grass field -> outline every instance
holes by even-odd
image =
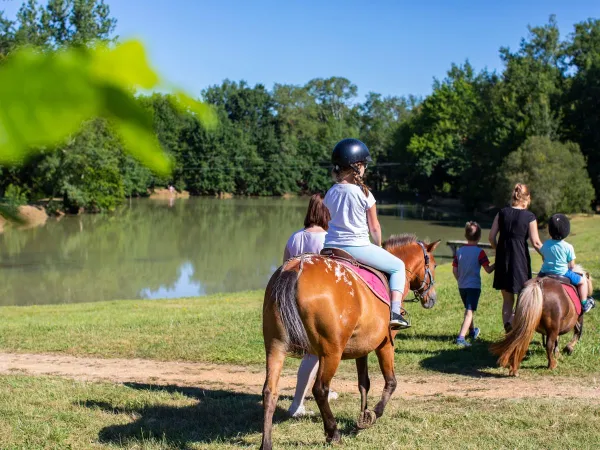
[[[0,381],[0,448],[202,448],[257,447],[263,417],[259,395],[221,391],[135,384],[88,383],[49,377],[38,378],[21,375],[2,375]],[[262,292],[250,292],[191,299],[155,301],[122,301],[67,305],[0,308],[0,351],[23,352],[51,352],[85,356],[217,362],[262,367],[264,358],[261,330]],[[357,394],[343,394],[333,408],[344,435],[344,448],[573,448],[600,448],[600,403],[598,399],[468,399],[449,396],[412,399],[393,398],[386,414],[375,427],[353,437],[352,432],[358,406]],[[399,379],[429,374],[456,374],[473,377],[506,374],[505,370],[498,369],[486,346],[502,335],[500,295],[491,288],[491,276],[483,274],[484,288],[476,323],[482,330],[482,339],[470,349],[459,349],[453,344],[462,316],[462,306],[449,265],[437,268],[438,306],[426,311],[416,303],[407,303],[414,325],[396,339],[396,366]],[[520,373],[525,380],[557,376],[595,382],[599,378],[600,310],[595,310],[587,317],[584,336],[571,357],[561,356],[557,371],[547,372],[545,352],[536,337]],[[282,399],[273,436],[276,447],[316,447],[324,445],[321,419],[287,420],[284,411],[291,399]],[[574,218],[570,241],[575,247],[579,260],[600,280],[600,218]],[[341,365],[343,372],[355,371],[351,362]],[[372,377],[380,376],[372,360]],[[292,367],[298,362],[290,359],[286,364]],[[535,258],[534,270],[539,269],[539,259]]]

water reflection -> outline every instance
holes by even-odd
[[[51,220],[43,227],[21,231],[10,229],[0,236],[0,305],[14,305],[93,301],[123,299],[190,296],[264,288],[271,274],[280,265],[285,243],[290,234],[301,227],[307,203],[307,199],[227,199],[194,198],[162,201],[143,200],[133,201],[117,213],[110,215],[88,215],[64,217],[61,221]],[[378,208],[384,235],[413,231],[422,239],[462,239],[464,222],[449,227],[443,216],[429,213],[423,208],[385,206]],[[449,248],[443,244],[436,253],[441,257],[450,255]]]
[[[159,299],[170,298],[193,297],[206,295],[206,293],[199,282],[193,280],[192,277],[194,274],[194,268],[192,263],[186,261],[179,269],[179,277],[171,286],[161,286],[157,289],[153,290],[148,288],[145,288],[140,291],[140,297],[147,299]],[[171,198],[169,201],[171,207]]]

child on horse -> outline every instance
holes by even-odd
[[[375,205],[376,201],[362,179],[369,162],[372,162],[368,148],[364,143],[356,139],[344,139],[336,144],[332,152],[333,176],[336,182],[327,192],[324,201],[331,215],[328,232],[325,241],[325,247],[334,247],[344,250],[360,262],[390,274],[391,306],[391,315],[390,326],[394,329],[411,327],[402,314],[402,299],[406,283],[405,266],[403,261],[382,248],[382,236]],[[369,233],[374,243],[369,241]]]
[[[595,305],[595,301],[590,295],[588,298],[588,284],[584,277],[572,270],[575,266],[575,254],[573,246],[565,241],[570,232],[570,223],[568,218],[563,214],[554,214],[549,221],[548,228],[551,239],[545,241],[540,250],[543,258],[543,264],[538,275],[542,276],[551,274],[564,276],[569,279],[572,284],[578,287],[583,313],[589,312]]]
[[[488,274],[494,271],[495,265],[490,263],[484,250],[477,246],[481,237],[481,227],[475,222],[471,221],[466,223],[465,230],[465,234],[468,244],[465,246],[457,249],[453,262],[453,273],[458,283],[459,292],[465,308],[464,319],[456,343],[459,347],[469,347],[472,345],[465,340],[466,332],[469,331],[469,336],[474,340],[480,335],[480,329],[475,327],[473,319],[474,314],[477,309],[478,303],[481,293],[481,281],[480,270],[482,266]]]

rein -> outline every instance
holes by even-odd
[[[430,269],[430,259],[428,255],[424,244],[421,240],[417,242],[421,248],[423,252],[424,257],[425,273],[423,279],[419,288],[412,290],[415,296],[415,300],[423,300],[425,296],[431,289],[435,284],[435,282]],[[419,281],[419,277],[407,268],[405,270],[412,275]]]

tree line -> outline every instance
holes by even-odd
[[[361,101],[356,85],[344,77],[318,78],[301,85],[275,84],[272,88],[227,80],[203,90],[201,100],[215,107],[220,122],[215,130],[206,130],[195,117],[176,108],[169,94],[138,95],[139,104],[152,113],[157,137],[174,162],[170,178],[158,177],[122,150],[122,145],[106,121],[99,119],[82,124],[82,130],[54,151],[43,151],[20,167],[1,167],[0,193],[15,202],[32,201],[42,198],[62,198],[60,207],[73,211],[83,208],[90,211],[112,210],[127,197],[145,195],[155,187],[171,184],[194,195],[228,194],[266,196],[324,191],[331,185],[329,157],[336,141],[353,135],[368,144],[375,162],[369,169],[368,184],[376,191],[398,198],[457,197],[470,210],[504,205],[515,180],[531,185],[534,211],[542,217],[558,210],[568,213],[590,210],[600,189],[600,22],[592,18],[575,25],[573,32],[562,38],[554,16],[544,25],[530,28],[517,49],[501,48],[502,71],[476,70],[468,61],[451,66],[443,80],[434,80],[432,93],[424,98],[389,96],[370,92]],[[85,44],[92,40],[115,41],[116,22],[103,0],[49,0],[44,6],[30,0],[26,1],[13,21],[0,14],[0,62],[19,46],[32,45],[44,50]]]

